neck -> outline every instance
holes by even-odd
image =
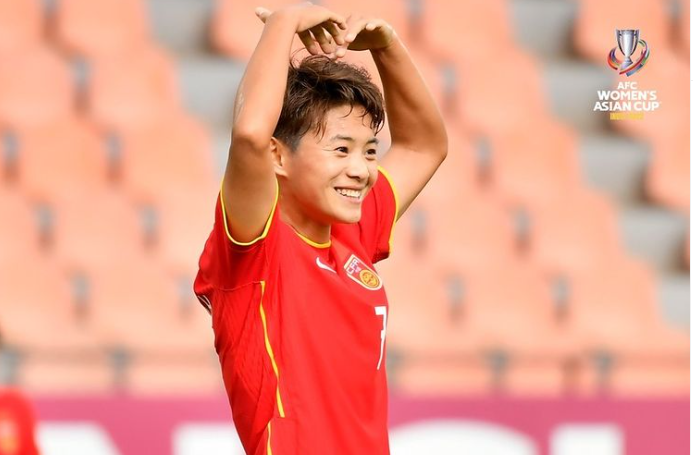
[[[281,204],[279,208],[282,221],[290,226],[301,236],[310,243],[321,244],[319,245],[330,243],[331,225],[317,221],[312,217],[300,210],[297,204],[285,195],[280,195]]]

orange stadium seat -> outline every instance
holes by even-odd
[[[67,275],[55,264],[42,257],[28,255],[11,263],[0,263],[0,320],[3,324],[3,334],[12,345],[48,353],[63,353],[78,349],[88,349],[94,346],[93,333],[87,328],[79,325],[77,319],[77,308],[75,304]],[[46,330],[44,321],[50,321],[50,330]]]
[[[158,396],[169,396],[183,394],[187,396],[197,396],[214,395],[224,392],[221,370],[213,350],[202,351],[187,362],[183,361],[179,358],[172,360],[149,358],[145,356],[136,357],[130,365],[127,374],[127,391],[133,395]]]
[[[492,54],[481,56],[469,61],[458,60],[455,64],[457,80],[456,96],[459,121],[474,134],[489,136],[508,129],[515,129],[529,118],[546,118],[548,110],[544,85],[541,76],[541,69],[536,58],[523,51],[509,48]],[[507,77],[508,70],[512,70],[512,77]]]
[[[0,122],[6,126],[15,128],[40,124],[68,116],[73,112],[76,93],[69,67],[57,54],[47,48],[38,47],[30,50],[23,50],[3,56],[3,63],[0,67]]]
[[[455,318],[456,305],[443,280],[438,277],[427,263],[420,262],[404,266],[393,265],[393,261],[385,261],[378,266],[378,270],[382,275],[387,287],[388,300],[390,304],[387,339],[388,347],[409,356],[420,357],[433,357],[444,360],[460,358],[473,358],[479,354],[481,348],[480,339],[474,328]]]
[[[587,354],[605,353],[614,356],[613,364],[605,378],[599,375],[594,364],[584,365],[578,377],[578,390],[584,394],[592,394],[606,390],[615,395],[661,395],[684,394],[684,381],[688,378],[689,358],[689,337],[687,333],[667,326],[660,314],[657,298],[654,274],[644,265],[638,261],[621,259],[603,264],[590,270],[586,270],[571,276],[572,298],[570,302],[568,328]]]
[[[679,0],[678,4],[680,8],[676,25],[676,42],[679,48],[679,52],[683,57],[685,59],[689,58],[690,54],[690,0]]]
[[[443,56],[448,55],[454,59],[478,58],[480,56],[486,56],[490,59],[498,59],[497,50],[512,46],[513,40],[510,19],[510,8],[506,0],[485,1],[481,0],[474,0],[461,2],[453,0],[429,0],[422,2],[421,15],[414,33],[415,37],[422,37],[416,41],[422,44],[428,51]],[[412,20],[417,21],[416,15]]]
[[[147,15],[146,3],[141,0],[58,0],[53,26],[53,34],[59,45],[72,54],[90,58],[108,54],[129,53],[133,50],[147,45],[150,39],[150,33]]]
[[[576,134],[569,127],[552,121],[533,125],[529,122],[515,129],[493,135],[489,138],[491,147],[490,162],[492,183],[505,203],[514,208],[534,207],[543,205],[580,186],[580,167]]]
[[[273,10],[294,4],[291,0],[272,0],[264,1],[261,5],[254,1],[246,0],[216,0],[214,14],[210,28],[210,40],[215,49],[226,56],[242,60],[248,60],[254,50],[263,30],[263,25],[254,12],[256,7],[261,6]],[[295,37],[293,48],[297,49],[302,47],[301,41]]]
[[[29,357],[21,366],[18,377],[18,382],[23,389],[32,394],[59,395],[97,395],[112,392],[114,385],[113,370],[108,356],[99,353],[80,356],[71,356],[67,358]]]
[[[139,350],[143,352],[157,352],[162,350],[182,354],[206,349],[213,345],[213,336],[209,314],[196,307],[198,304],[188,287],[181,293],[174,280],[161,265],[150,257],[135,253],[89,269],[88,274],[92,292],[89,299],[90,321],[100,333],[100,339],[107,345]]]
[[[529,259],[543,270],[552,273],[563,273],[581,269],[589,269],[609,258],[622,255],[618,221],[612,206],[604,196],[592,190],[579,189],[539,209],[530,212],[530,220]]]
[[[33,47],[41,41],[44,23],[42,4],[41,0],[25,0],[21,1],[6,1],[0,2],[0,56],[9,53],[15,53],[22,50]]]
[[[18,179],[25,193],[33,200],[46,201],[57,198],[65,198],[75,193],[82,192],[90,193],[102,189],[107,185],[109,166],[107,153],[103,140],[89,124],[77,118],[67,117],[36,127],[23,129],[17,134],[18,146]]]
[[[162,260],[169,270],[177,275],[194,277],[197,272],[199,259],[204,245],[211,232],[214,222],[215,205],[219,188],[217,182],[211,182],[206,188],[202,187],[195,191],[165,191],[160,195],[157,206],[159,218],[158,247]]]
[[[651,163],[647,171],[646,184],[647,192],[653,200],[666,206],[684,213],[690,213],[690,131],[686,129],[677,135],[669,134],[660,134],[652,139],[651,144],[653,149]]]
[[[214,173],[214,168],[210,138],[203,125],[194,119],[183,114],[178,115],[174,114],[147,128],[136,131],[124,132],[121,137],[122,155],[121,167],[122,181],[125,190],[137,201],[146,203],[156,201],[158,195],[171,188],[197,189],[215,187],[218,183]]]
[[[492,372],[483,358],[479,359],[438,362],[424,360],[420,362],[412,361],[396,366],[392,372],[388,371],[389,380],[393,391],[409,396],[428,397],[453,396],[457,397],[464,396],[481,396],[491,394],[493,390],[493,379]]]
[[[642,398],[688,397],[690,393],[690,362],[686,359],[674,361],[664,358],[662,359],[642,362],[625,360],[619,360],[609,380],[609,390],[611,395],[619,397]]]
[[[441,274],[446,275],[451,272],[457,273],[461,270],[472,270],[489,268],[506,263],[515,254],[516,240],[510,214],[504,210],[487,194],[479,192],[463,194],[450,203],[424,206],[427,214],[428,226],[428,242],[431,259]]]
[[[583,56],[597,63],[602,64],[606,67],[608,54],[612,48],[617,47],[615,29],[631,29],[638,28],[640,32],[640,38],[645,40],[654,52],[658,52],[670,46],[671,30],[667,10],[667,3],[662,1],[638,0],[616,0],[605,2],[598,0],[579,0],[573,40],[576,50]]]
[[[85,271],[96,265],[109,263],[116,258],[142,250],[145,243],[145,237],[142,221],[137,212],[121,193],[114,190],[104,190],[100,192],[75,194],[65,198],[52,201],[51,208],[54,220],[50,235],[52,240],[52,251],[58,261],[68,270]]]
[[[682,331],[668,327],[661,316],[657,301],[656,279],[653,273],[644,263],[631,259],[617,258],[570,275],[571,297],[569,301],[568,314],[569,329],[583,348],[589,352],[601,350],[634,359],[646,359],[659,356],[688,357],[688,335]]]
[[[576,352],[575,345],[562,331],[559,322],[559,312],[553,301],[549,281],[538,271],[517,260],[513,260],[493,270],[462,271],[464,294],[462,311],[465,322],[480,332],[488,349],[499,349],[506,351],[522,360],[530,360],[534,357],[558,360]]]
[[[132,50],[126,54],[116,55],[95,59],[92,63],[88,86],[88,109],[91,116],[100,126],[107,130],[123,131],[146,127],[172,112],[181,111],[181,103],[174,63],[171,57],[162,49],[153,47],[146,47]]]
[[[11,264],[24,256],[32,257],[39,255],[39,232],[32,207],[18,190],[9,190],[4,187],[0,187],[0,235],[0,264]]]

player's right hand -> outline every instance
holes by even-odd
[[[338,50],[345,43],[344,38],[347,23],[344,17],[325,8],[308,2],[307,2],[273,11],[263,7],[256,8],[255,13],[259,19],[266,23],[269,18],[276,14],[293,18],[296,22],[296,32],[310,54],[325,54],[333,58]]]

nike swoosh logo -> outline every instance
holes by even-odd
[[[336,271],[325,264],[321,262],[320,257],[316,258],[316,262],[317,266],[321,268],[332,272],[336,274]]]

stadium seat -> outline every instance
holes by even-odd
[[[136,131],[123,132],[120,137],[121,153],[120,169],[122,186],[128,194],[139,203],[154,203],[160,194],[171,189],[181,188],[189,190],[193,189],[216,187],[219,182],[215,176],[210,137],[203,125],[196,120],[184,114],[174,114],[161,119],[158,123]]]
[[[492,393],[493,387],[492,373],[484,359],[479,359],[441,362],[424,361],[420,362],[407,362],[394,368],[392,373],[388,372],[393,391],[403,395],[415,397],[451,397],[488,395]]]
[[[207,188],[201,187],[195,191],[168,191],[164,188],[158,200],[157,210],[158,216],[158,226],[157,247],[163,262],[171,272],[178,276],[185,276],[194,277],[197,272],[199,259],[204,245],[211,232],[214,222],[214,210],[219,187],[219,183],[211,181]]]
[[[78,323],[75,304],[67,275],[54,263],[40,256],[27,256],[12,263],[0,263],[0,319],[3,323],[3,335],[9,343],[22,349],[39,351],[49,356],[93,347],[95,339],[92,332]],[[46,330],[45,321],[50,321],[50,330]]]
[[[538,271],[517,260],[512,260],[494,269],[461,271],[464,293],[462,301],[462,317],[466,324],[475,328],[482,336],[484,345],[487,350],[500,350],[507,353],[521,362],[538,358],[556,361],[577,353],[576,345],[570,337],[562,330],[558,308],[554,303],[551,293],[550,282]]]
[[[0,220],[4,220],[0,224],[0,264],[11,264],[24,256],[39,256],[39,233],[35,219],[35,214],[30,204],[19,191],[0,186]]]
[[[427,218],[427,238],[431,260],[437,267],[438,272],[444,276],[452,271],[469,270],[492,268],[498,264],[504,264],[515,254],[516,240],[513,230],[512,219],[509,213],[503,210],[492,197],[483,192],[462,194],[448,203],[423,205]]]
[[[59,45],[71,54],[89,58],[112,54],[127,54],[138,48],[147,45],[150,39],[150,35],[146,7],[146,3],[141,0],[58,0],[52,29],[55,39]]]
[[[611,203],[602,195],[592,190],[579,189],[538,209],[529,212],[529,244],[528,259],[547,273],[560,274],[582,269],[589,269],[609,258],[622,256],[623,251],[621,246],[618,221]]]
[[[8,53],[16,53],[35,46],[40,42],[43,34],[44,21],[42,7],[42,2],[39,0],[25,0],[21,1],[6,1],[0,2],[0,55],[4,55]]]
[[[66,270],[82,272],[100,264],[108,264],[116,258],[129,255],[142,250],[145,244],[145,236],[142,225],[142,221],[137,212],[121,193],[113,190],[105,190],[94,193],[82,193],[52,201],[50,208],[53,220],[51,224],[50,233],[52,244],[52,253]]]
[[[679,49],[679,53],[684,59],[688,59],[690,56],[690,0],[678,0],[679,11],[676,26],[676,44]]]
[[[136,355],[127,372],[127,392],[135,396],[170,396],[183,394],[187,396],[203,396],[216,395],[224,391],[221,370],[213,350],[202,351],[193,358],[188,359],[159,359]]]
[[[651,163],[647,170],[646,183],[647,192],[650,198],[658,203],[683,213],[690,213],[690,131],[686,129],[678,134],[659,134],[651,140],[652,152]]]
[[[256,7],[260,6],[257,2],[248,0],[216,0],[215,9],[210,28],[210,39],[213,46],[217,51],[226,56],[241,60],[249,59],[262,33],[263,25],[254,12]],[[271,0],[263,2],[261,6],[273,10],[294,4],[294,2],[287,0]],[[296,37],[293,42],[293,48],[297,49],[302,46],[301,41]]]
[[[88,123],[77,118],[65,117],[40,126],[21,130],[17,135],[18,150],[17,155],[18,174],[19,182],[23,190],[32,200],[48,201],[58,198],[67,198],[76,193],[91,193],[104,189],[108,184],[109,163],[104,141]]]
[[[38,47],[28,50],[22,50],[3,56],[3,63],[0,67],[0,123],[10,128],[19,128],[36,125],[56,120],[72,114],[74,107],[76,93],[69,68],[61,58],[48,48]]]
[[[136,253],[93,267],[87,271],[90,284],[89,307],[90,322],[100,333],[100,338],[105,345],[146,352],[166,351],[183,354],[209,348],[214,345],[210,314],[192,305],[198,305],[189,289],[182,294],[171,275],[153,258]]]
[[[458,59],[454,62],[456,70],[456,99],[459,121],[475,135],[490,136],[506,130],[516,128],[527,119],[536,118],[546,118],[548,114],[546,95],[538,60],[526,52],[511,48],[505,48],[494,53],[467,60]],[[512,68],[512,77],[507,76],[508,68]]]
[[[492,184],[506,205],[514,209],[541,206],[574,190],[580,186],[580,167],[576,134],[568,127],[553,121],[535,123],[531,121],[518,124],[517,128],[492,135],[489,139],[491,148],[490,159],[491,176]]]
[[[642,262],[631,259],[620,258],[598,264],[570,275],[571,296],[568,305],[568,329],[586,352],[606,352],[616,355],[624,356],[625,360],[643,360],[662,358],[689,359],[688,335],[682,331],[669,327],[664,321],[658,308],[655,275]]]
[[[388,347],[409,356],[420,358],[432,357],[446,361],[451,359],[470,358],[479,354],[483,346],[482,340],[475,327],[456,317],[458,306],[457,298],[444,281],[436,274],[430,263],[419,261],[403,265],[387,264],[386,260],[377,268],[385,283],[390,307],[387,339]]]
[[[78,395],[83,397],[90,395],[100,395],[112,392],[114,386],[112,369],[109,359],[106,355],[97,353],[80,356],[69,356],[65,358],[28,357],[26,361],[22,363],[19,373],[18,381],[20,386],[29,393],[39,395]]]
[[[90,68],[87,98],[88,110],[92,118],[107,132],[116,132],[146,128],[173,112],[178,112],[182,110],[174,63],[171,57],[159,47],[145,47],[131,50],[126,54],[108,56],[93,60]]]
[[[674,361],[664,358],[643,362],[624,360],[618,361],[611,375],[609,382],[609,391],[612,396],[622,398],[671,398],[688,397],[690,392],[690,363],[687,358],[682,361]]]
[[[606,2],[598,0],[579,0],[573,40],[576,50],[584,57],[603,65],[607,69],[606,63],[610,50],[617,46],[615,34],[615,29],[638,28],[640,32],[640,38],[645,40],[654,52],[658,52],[670,46],[671,31],[666,2],[645,0],[617,0]],[[620,50],[617,54],[621,59]]]
[[[511,358],[501,377],[497,391],[506,396],[529,398],[556,398],[563,397],[568,393],[572,392],[564,364],[561,360],[538,358],[523,360]],[[546,344],[551,343],[555,339],[547,339]]]
[[[450,55],[453,59],[468,58],[476,58],[484,55],[491,59],[499,58],[496,54],[499,49],[511,46],[512,42],[512,32],[510,22],[510,8],[507,1],[503,0],[490,1],[476,0],[460,2],[453,0],[424,0],[422,4],[422,9],[419,19],[414,15],[413,20],[418,20],[418,27],[414,36],[420,37],[417,41],[429,52],[437,54]]]

